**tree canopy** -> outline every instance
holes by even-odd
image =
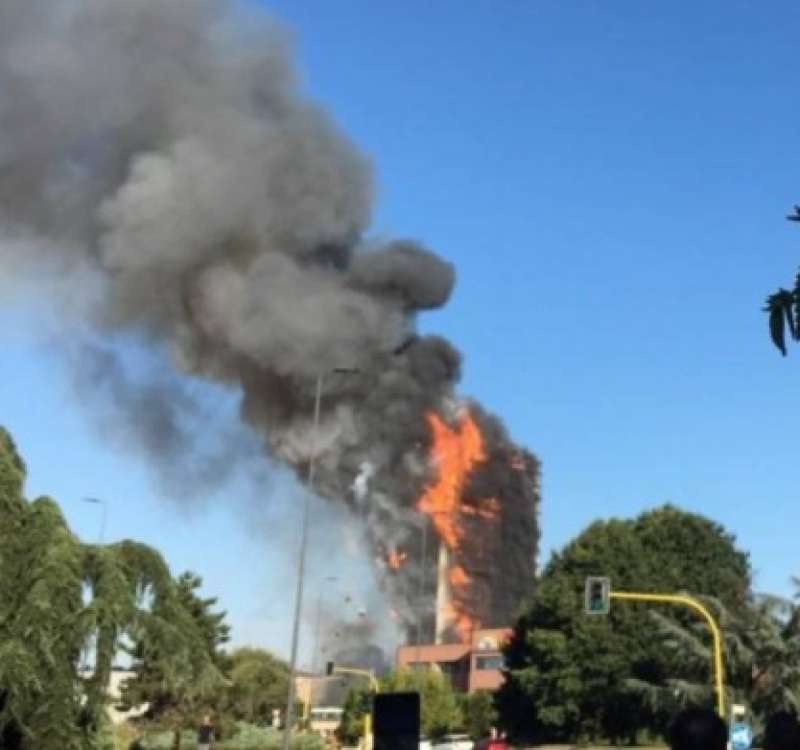
[[[540,579],[534,603],[518,622],[506,650],[507,680],[496,698],[502,724],[520,739],[569,741],[579,738],[633,739],[639,731],[660,732],[669,716],[665,707],[651,703],[632,686],[638,681],[651,685],[665,685],[679,667],[659,642],[647,606],[633,603],[615,604],[608,617],[586,617],[583,612],[583,591],[587,575],[611,576],[615,589],[660,592],[688,592],[713,596],[734,610],[748,600],[750,583],[748,555],[736,548],[734,538],[715,522],[667,505],[631,520],[596,521],[549,562]],[[684,626],[693,619],[690,613],[669,608],[661,612],[668,621]]]
[[[421,713],[420,721],[422,734],[431,738],[437,738],[447,733],[462,729],[463,718],[459,705],[458,698],[448,678],[439,671],[429,670],[420,671],[407,669],[400,669],[390,673],[381,682],[381,690],[389,692],[419,692]],[[363,716],[371,710],[371,693],[366,686],[359,685],[349,692],[344,705],[344,711],[338,734],[341,741],[353,743],[363,736]]]
[[[706,598],[705,604],[714,614],[723,632],[725,655],[725,680],[728,702],[748,705],[758,725],[762,727],[769,716],[781,710],[797,713],[800,709],[800,606],[794,601],[770,595],[753,595],[744,606],[730,609],[716,599]],[[640,684],[636,686],[654,706],[681,704],[689,702],[709,702],[713,691],[706,677],[712,654],[704,629],[698,621],[681,625],[666,619],[661,612],[653,611],[651,615],[660,641],[679,667],[680,678],[669,680],[666,686]]]
[[[449,679],[439,671],[400,669],[392,672],[382,681],[382,689],[386,691],[408,691],[420,693],[421,721],[421,731],[428,737],[435,738],[459,728],[462,720],[455,693]]]
[[[229,680],[225,710],[232,718],[252,723],[264,724],[271,722],[273,709],[285,709],[289,675],[288,665],[264,649],[244,647],[234,650],[227,659],[227,672]]]
[[[100,747],[107,700],[106,688],[114,659],[125,641],[142,644],[149,661],[157,666],[167,686],[179,685],[187,673],[219,679],[218,671],[204,646],[210,634],[187,607],[181,584],[174,581],[161,555],[151,547],[129,541],[108,545],[84,544],[70,531],[56,502],[46,497],[29,502],[22,496],[26,469],[8,432],[0,428],[0,732],[1,746],[8,750],[87,750]],[[81,669],[81,655],[93,644],[93,666],[87,673]],[[223,627],[217,619],[213,627]]]
[[[225,613],[213,611],[217,599],[200,597],[198,593],[203,579],[187,571],[174,582],[172,599],[154,601],[150,614],[159,623],[157,628],[139,627],[131,633],[134,646],[128,650],[133,659],[132,670],[136,675],[123,686],[122,701],[125,706],[148,705],[148,717],[167,721],[173,728],[175,749],[180,748],[183,728],[196,724],[200,712],[218,706],[227,683],[223,671],[221,645],[227,641],[229,630],[224,621]]]

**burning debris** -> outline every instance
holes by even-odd
[[[71,303],[79,323],[70,336],[77,338],[89,322],[92,342],[81,353],[87,395],[104,386],[138,446],[163,467],[198,465],[197,437],[185,424],[200,407],[189,390],[166,387],[176,373],[217,383],[241,394],[241,417],[263,441],[264,450],[301,472],[318,453],[318,490],[324,497],[346,503],[363,528],[372,557],[385,561],[375,571],[407,633],[437,628],[432,604],[440,577],[440,635],[466,637],[474,625],[506,624],[531,586],[537,542],[538,465],[534,457],[511,444],[501,424],[474,404],[454,405],[462,358],[445,339],[416,333],[416,315],[446,304],[455,282],[454,267],[411,239],[379,243],[367,237],[373,194],[371,166],[322,110],[298,93],[282,29],[261,16],[241,20],[223,0],[5,0],[0,9],[0,207],[0,253],[4,275],[49,270],[46,294]],[[114,352],[120,339],[142,341],[158,359],[154,372],[137,378]],[[314,383],[325,378],[319,433],[313,431]]]
[[[392,570],[400,570],[406,561],[408,556],[406,552],[393,549],[387,554],[386,561],[387,566]]]

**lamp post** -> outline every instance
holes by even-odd
[[[108,504],[106,500],[94,497],[85,497],[81,499],[87,503],[95,505],[100,505],[102,508],[101,522],[98,540],[98,544],[103,544],[104,540],[105,530],[107,518],[107,510]]]
[[[311,504],[314,482],[314,476],[317,453],[317,443],[323,382],[324,377],[321,373],[316,379],[311,454],[309,460],[305,498],[303,508],[295,601],[292,637],[289,667],[289,679],[282,746],[282,750],[289,750],[295,704],[297,660],[305,573],[307,544]],[[356,368],[341,368],[331,369],[333,373],[352,373],[361,372]]]

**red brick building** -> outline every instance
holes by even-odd
[[[503,683],[503,658],[500,648],[511,633],[511,628],[487,628],[473,631],[470,641],[466,643],[432,644],[401,646],[397,651],[396,662],[397,667],[417,668],[434,666],[449,677],[455,689],[468,692],[474,692],[478,690],[496,690]]]

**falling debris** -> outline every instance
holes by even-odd
[[[393,549],[387,554],[386,563],[390,569],[396,571],[400,569],[406,561],[408,556],[406,552]]]

